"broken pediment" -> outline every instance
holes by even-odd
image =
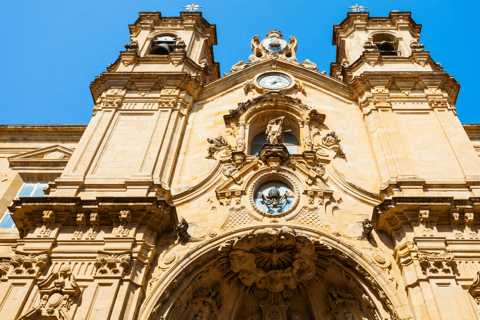
[[[18,169],[20,168],[49,167],[53,169],[61,168],[63,169],[72,155],[74,150],[60,145],[53,145],[45,148],[42,148],[27,152],[16,155],[8,158],[11,167]]]

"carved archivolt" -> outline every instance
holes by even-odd
[[[353,319],[399,319],[395,305],[400,305],[404,302],[390,300],[386,293],[392,291],[387,279],[380,273],[373,275],[366,271],[368,262],[360,255],[352,256],[353,252],[347,246],[325,234],[320,242],[309,230],[304,235],[288,227],[270,228],[263,225],[234,239],[234,233],[229,234],[227,240],[217,237],[198,247],[180,257],[173,267],[165,272],[154,290],[154,300],[147,296],[148,315],[142,311],[138,317],[148,319],[196,319],[217,319],[224,318],[227,311],[223,309],[227,300],[223,299],[223,295],[232,290],[239,290],[238,300],[246,294],[259,301],[258,309],[239,317],[237,310],[230,315],[236,319],[306,319],[305,314],[299,315],[289,304],[288,297],[292,295],[306,295],[310,292],[325,292],[325,304],[330,299],[332,308],[331,317],[343,320],[350,318],[344,316],[353,315]],[[329,294],[326,290],[328,282],[324,271],[344,273],[345,282],[333,284]],[[278,311],[279,318],[269,318],[269,309]],[[402,310],[402,319],[408,312]],[[222,283],[222,289],[214,284]]]

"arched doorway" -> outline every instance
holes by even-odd
[[[379,272],[362,256],[334,237],[310,228],[274,225],[252,227],[230,232],[217,239],[211,239],[178,261],[174,268],[168,271],[144,303],[140,311],[140,319],[189,320],[236,319],[247,320],[276,320],[321,319],[354,320],[398,319],[406,317],[407,313],[401,306],[398,296],[385,277]]]

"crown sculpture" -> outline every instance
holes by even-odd
[[[275,59],[292,62],[310,70],[318,71],[317,65],[307,59],[300,63],[298,62],[295,54],[297,50],[297,38],[290,36],[290,42],[285,41],[281,32],[274,29],[269,31],[266,36],[261,42],[258,35],[253,36],[251,42],[251,47],[252,53],[249,57],[249,63],[242,61],[240,61],[231,68],[231,72],[234,73],[266,60],[275,60]]]

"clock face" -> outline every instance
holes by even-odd
[[[259,77],[257,81],[264,88],[274,90],[282,89],[289,86],[291,83],[291,79],[286,75],[282,73],[270,72],[272,73],[267,73]]]

